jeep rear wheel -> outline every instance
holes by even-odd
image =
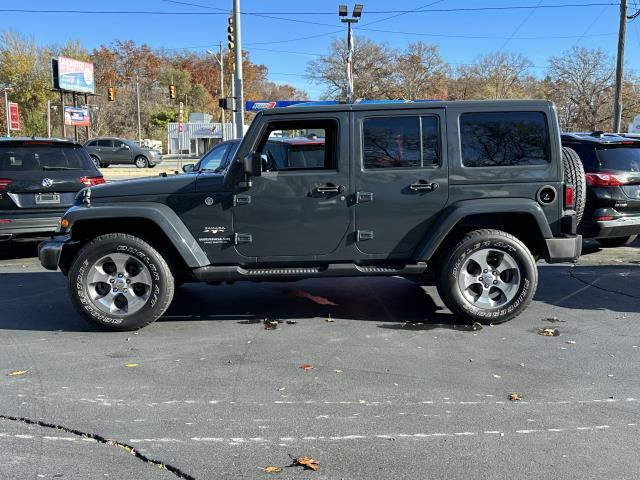
[[[446,253],[438,273],[437,289],[446,306],[455,314],[469,322],[479,322],[485,324],[503,323],[519,315],[531,301],[537,287],[538,277],[534,258],[526,246],[514,236],[500,230],[477,230],[467,234],[459,244]]]
[[[69,272],[69,292],[74,306],[85,319],[103,329],[117,331],[138,329],[158,319],[166,310],[170,304],[174,293],[174,279],[170,269],[163,257],[150,245],[139,238],[128,234],[116,233],[99,236],[83,247],[74,259]]]
[[[577,153],[573,149],[566,147],[562,147],[562,154],[564,177],[564,182],[573,186],[575,194],[575,202],[576,222],[580,223],[584,212],[586,201],[586,183],[584,167]]]

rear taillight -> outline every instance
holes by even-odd
[[[7,188],[12,182],[11,180],[7,179],[0,179],[0,190],[3,190]]]
[[[601,186],[605,187],[612,186],[617,186],[626,185],[628,181],[627,177],[624,175],[609,173],[602,172],[600,173],[586,173],[585,176],[587,185],[592,186]]]
[[[573,209],[575,206],[575,189],[573,185],[565,185],[564,190],[564,207],[567,209]]]
[[[606,216],[599,216],[593,217],[593,220],[598,221],[607,221],[614,220],[616,217],[608,215]]]
[[[103,184],[105,183],[104,177],[101,176],[97,177],[86,177],[82,176],[84,177],[80,177],[80,182],[87,186],[93,186]]]

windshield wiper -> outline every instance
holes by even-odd
[[[72,167],[54,166],[43,166],[42,169],[46,171],[51,170],[82,170],[79,168]]]

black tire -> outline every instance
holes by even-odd
[[[577,223],[580,223],[584,212],[586,200],[586,184],[584,167],[577,153],[573,149],[566,147],[562,147],[562,154],[564,177],[564,182],[574,186],[576,219]]]
[[[111,165],[109,164],[103,164],[105,163],[101,164],[101,167],[103,168],[107,168]]]
[[[134,161],[135,166],[138,168],[148,168],[149,162],[147,158],[141,155],[137,157],[136,157]]]
[[[514,236],[499,230],[478,230],[470,232],[454,247],[444,254],[437,276],[436,284],[440,296],[448,308],[457,316],[469,323],[496,324],[505,322],[512,319],[521,313],[531,301],[537,288],[538,274],[534,258],[528,248]],[[515,269],[504,269],[495,279],[496,283],[502,279],[505,274],[511,283],[513,292],[510,297],[504,296],[505,303],[501,303],[495,308],[479,307],[466,297],[459,284],[462,267],[473,263],[469,257],[484,250],[492,254],[492,258],[506,258],[504,254],[508,254],[509,261],[514,261],[517,266],[517,276],[513,273]],[[495,295],[503,290],[490,284],[486,292]],[[482,289],[483,283],[478,282],[467,289],[467,293],[472,293],[471,287]],[[481,269],[479,273],[467,271],[473,276],[483,274]]]
[[[629,236],[619,237],[605,238],[597,239],[600,245],[605,248],[612,248],[625,246],[629,245],[635,241],[638,235],[631,235]]]
[[[83,318],[104,330],[117,331],[137,330],[157,320],[169,306],[174,296],[174,278],[168,264],[158,251],[140,238],[125,233],[111,233],[96,237],[83,247],[74,258],[68,276],[70,297],[74,306]],[[119,254],[133,258],[133,264],[137,261],[147,269],[150,284],[142,308],[132,313],[106,313],[95,299],[89,295],[89,288],[96,288],[88,285],[88,278],[93,265],[102,258],[111,254]],[[134,285],[130,285],[131,297],[134,293]],[[111,292],[109,284],[105,283],[107,291]],[[125,273],[125,278],[129,275]]]
[[[103,167],[102,163],[100,162],[99,158],[93,155],[90,155],[90,157],[97,169],[98,168]]]
[[[151,164],[150,163],[149,168],[155,168],[156,166],[156,164]]]

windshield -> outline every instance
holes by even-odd
[[[640,172],[640,145],[625,145],[615,146],[611,145],[597,149],[597,154],[601,169],[606,170],[615,170],[631,172]]]
[[[225,161],[225,157],[230,159],[238,148],[239,143],[231,144],[227,143],[218,145],[205,154],[201,160],[198,170],[208,172],[222,172],[229,162]],[[231,154],[227,156],[227,152]]]
[[[58,170],[83,170],[88,168],[88,159],[83,148],[75,145],[47,144],[18,144],[16,145],[0,145],[0,171],[35,171]]]

